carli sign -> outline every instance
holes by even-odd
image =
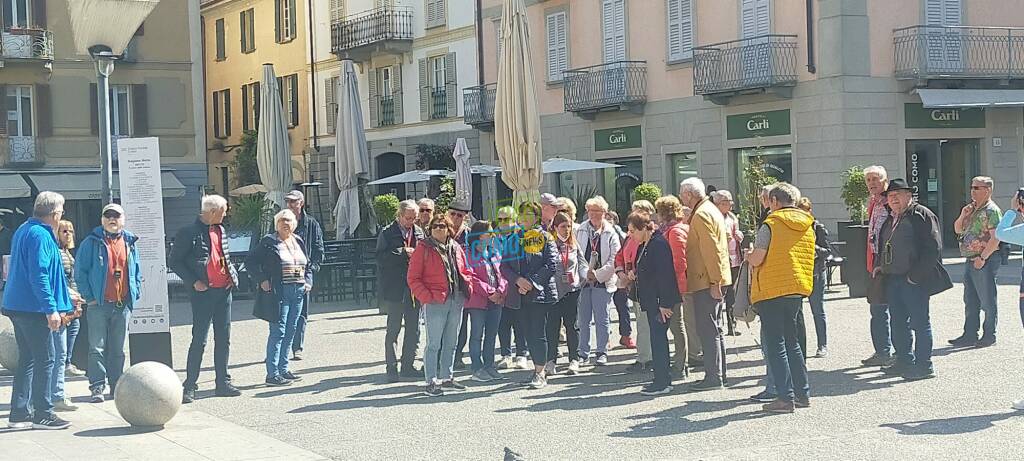
[[[727,139],[739,139],[790,134],[791,125],[790,120],[790,111],[787,109],[745,114],[727,116]]]
[[[923,104],[915,103],[905,103],[905,128],[985,128],[985,113],[983,109],[939,108],[924,108]]]
[[[603,151],[642,147],[642,135],[641,126],[637,125],[617,128],[597,130],[594,131],[595,141],[595,151]]]

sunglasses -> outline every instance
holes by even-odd
[[[445,224],[438,224],[431,227],[433,229],[448,229],[448,226]]]
[[[66,234],[72,234],[75,232],[71,230],[62,230],[61,233]]]
[[[113,211],[109,211],[104,213],[103,212],[103,217],[106,218],[111,219],[115,219],[119,218],[122,214]]]

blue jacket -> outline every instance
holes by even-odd
[[[104,302],[104,294],[108,264],[108,253],[105,241],[104,230],[98,226],[82,241],[77,251],[74,272],[76,281],[80,294],[90,304]],[[138,238],[133,234],[125,230],[122,237],[128,245],[129,250],[127,262],[129,295],[125,301],[125,306],[129,309],[133,308],[134,303],[140,296],[142,279],[138,253],[136,245]]]
[[[556,267],[560,264],[558,260],[558,251],[550,234],[544,231],[539,227],[534,227],[544,235],[545,241],[538,254],[532,254],[526,251],[522,242],[517,246],[520,251],[518,255],[503,255],[503,260],[500,269],[508,282],[506,305],[511,308],[521,308],[523,300],[538,304],[554,304],[558,299],[555,278]],[[533,289],[524,296],[520,296],[514,282],[520,277],[528,279],[533,284]],[[519,231],[514,238],[524,239],[524,232]]]
[[[55,234],[51,227],[35,218],[31,218],[17,229],[12,238],[11,255],[8,271],[8,279],[3,298],[3,308],[5,313],[12,312],[50,314],[56,312],[69,312],[73,309],[70,298],[67,281]]]
[[[671,248],[661,232],[655,231],[646,247],[641,247],[637,252],[635,264],[637,268],[637,281],[633,286],[636,291],[636,296],[643,311],[655,314],[660,307],[670,309],[682,301],[679,293],[675,270],[672,258]]]
[[[1024,245],[1024,223],[1018,225],[1016,222],[1019,216],[1018,211],[1010,209],[1006,211],[996,229],[996,238],[1003,242],[1018,245]]]

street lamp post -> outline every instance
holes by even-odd
[[[113,157],[110,133],[111,129],[109,99],[109,77],[114,68],[114,61],[119,57],[113,54],[108,47],[98,45],[90,48],[90,53],[94,61],[97,75],[97,110],[100,154],[101,202],[105,204],[113,202],[112,183]]]

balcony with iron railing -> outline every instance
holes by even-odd
[[[11,29],[0,32],[0,59],[9,60],[35,60],[52,61],[54,57],[53,50],[53,33],[47,30],[35,29],[21,29],[11,28]]]
[[[494,124],[494,117],[496,90],[496,83],[482,85],[464,89],[464,119],[465,123],[478,129],[487,130],[493,128]]]
[[[628,110],[635,112],[641,112],[647,96],[647,61],[619,61],[563,71],[564,108],[568,112],[573,112],[585,118],[593,118],[599,112],[607,111]]]
[[[1013,79],[1024,79],[1024,28],[998,27],[942,26],[918,25],[894,30],[894,47],[895,75],[897,79],[988,79],[1006,81]]]
[[[331,25],[331,38],[332,52],[342,58],[347,58],[362,62],[367,60],[376,53],[389,53],[396,54],[409,52],[412,48],[413,30],[412,23],[413,13],[410,8],[389,6],[378,8],[347,17]]]
[[[8,136],[0,135],[0,161],[6,167],[24,167],[41,166],[43,162],[43,157],[41,153],[41,143],[38,137],[32,136]]]
[[[443,119],[454,115],[448,113],[448,104],[447,91],[446,87],[427,87],[424,91],[429,91],[429,98],[430,102],[429,107],[430,120]]]
[[[786,97],[790,97],[792,88],[797,82],[797,35],[786,35],[769,34],[708,45],[694,47],[694,93],[720,104],[727,103],[730,96],[738,94],[773,92]]]

